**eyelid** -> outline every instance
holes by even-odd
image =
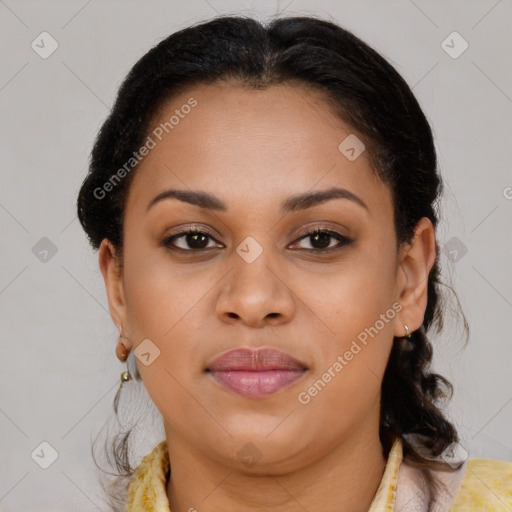
[[[326,231],[336,233],[341,236],[348,240],[351,240],[351,236],[349,235],[350,231],[347,227],[343,226],[339,226],[337,227],[329,223],[316,222],[318,223],[314,223],[308,224],[305,228],[301,228],[298,232],[293,235],[295,237],[301,237],[312,233],[316,231]],[[340,227],[343,227],[347,232],[346,234],[340,231]]]
[[[213,238],[217,238],[217,235],[213,233],[213,231],[208,228],[204,226],[194,225],[189,225],[185,226],[182,226],[178,228],[177,227],[176,233],[170,236],[173,236],[177,234],[185,234],[191,232],[195,232],[194,231],[208,234],[209,235]]]

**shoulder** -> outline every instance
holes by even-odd
[[[470,459],[460,487],[449,512],[492,511],[508,511],[512,510],[512,462],[489,459]]]

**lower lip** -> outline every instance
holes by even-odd
[[[271,395],[301,378],[306,372],[306,370],[269,370],[267,371],[213,371],[209,372],[214,379],[220,384],[226,388],[238,394],[252,398],[258,398]]]

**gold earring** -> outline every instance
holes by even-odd
[[[409,330],[409,327],[405,324],[404,323],[404,327],[406,331],[406,337],[411,339],[412,335]]]
[[[127,370],[125,370],[125,371],[121,373],[120,382],[121,380],[120,386],[122,387],[123,384],[128,381],[133,379],[132,378],[130,372]]]

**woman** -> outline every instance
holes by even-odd
[[[441,326],[436,206],[441,190],[431,129],[409,87],[389,63],[354,35],[330,22],[304,17],[277,19],[265,27],[253,19],[225,16],[182,30],[165,39],[140,59],[124,81],[115,104],[96,141],[89,172],[78,197],[79,219],[99,257],[112,317],[120,332],[116,355],[137,365],[121,375],[122,384],[139,377],[161,414],[166,436],[132,473],[127,456],[127,440],[116,449],[119,464],[130,478],[126,501],[126,511],[163,511],[274,510],[278,511],[499,510],[512,506],[510,462],[468,459],[453,425],[444,417],[439,404],[452,386],[428,368],[433,354],[426,331]]]

